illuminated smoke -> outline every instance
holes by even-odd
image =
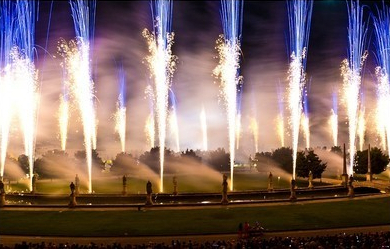
[[[207,128],[207,124],[206,113],[203,105],[202,108],[200,115],[200,120],[202,132],[202,138],[203,150],[206,151],[208,150],[208,145]]]

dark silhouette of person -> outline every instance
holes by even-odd
[[[123,185],[126,185],[127,180],[126,175],[123,175],[122,181],[123,179]]]
[[[71,194],[74,194],[75,189],[75,185],[72,181],[70,185]]]
[[[1,194],[5,193],[4,186],[4,184],[2,180],[0,180],[0,194]]]
[[[146,185],[146,188],[147,194],[152,194],[152,184],[149,180]]]

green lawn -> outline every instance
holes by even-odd
[[[198,192],[221,192],[222,176],[218,177],[207,177],[203,175],[197,175],[177,175],[178,192],[185,192],[189,193]],[[256,172],[248,173],[236,173],[234,176],[234,191],[260,190],[266,190],[268,186],[268,174]],[[52,194],[69,194],[69,183],[75,179],[43,179],[37,181],[36,186],[37,193]],[[92,188],[95,193],[121,193],[123,188],[122,183],[122,175],[115,177],[101,177],[92,179]],[[127,193],[134,194],[145,193],[146,179],[132,177],[128,177],[127,182]],[[17,182],[11,182],[10,186],[6,181],[6,192],[28,192],[28,179],[24,179]],[[290,179],[282,178],[278,179],[278,176],[275,175],[273,179],[273,185],[275,189],[290,188]],[[173,191],[173,175],[166,175],[164,178],[164,192],[169,193]],[[298,187],[307,187],[308,183],[307,179],[297,178],[297,183]],[[86,193],[89,191],[85,183],[80,186],[80,193]],[[153,192],[158,192],[159,188],[158,182],[152,180],[153,188]],[[326,185],[316,180],[313,184],[315,186]]]
[[[0,209],[0,234],[21,235],[54,236],[145,236],[199,234],[236,233],[239,222],[249,221],[252,225],[256,220],[260,222],[263,226],[271,231],[329,228],[390,224],[390,197],[366,199],[319,203],[308,203],[300,202],[277,206],[239,207],[223,206],[219,208],[214,208],[175,210],[166,210],[153,208],[141,211],[133,210],[113,210],[99,211],[63,209],[62,211],[17,211]]]

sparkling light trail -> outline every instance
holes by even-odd
[[[84,142],[88,171],[88,193],[92,193],[92,150],[96,148],[96,116],[94,102],[94,83],[92,77],[92,69],[90,63],[92,59],[92,48],[94,35],[96,0],[87,1],[79,0],[71,0],[70,3],[76,36],[76,40],[70,42],[68,47],[63,41],[59,46],[60,53],[65,57],[65,65],[67,69],[67,73],[70,78],[70,84],[69,88],[73,97],[77,103],[80,113],[83,126]]]
[[[9,136],[13,107],[13,96],[17,96],[13,94],[12,82],[10,54],[13,44],[12,38],[14,32],[13,21],[15,14],[15,12],[12,1],[1,1],[0,4],[0,49],[0,93],[2,97],[0,100],[0,106],[1,138],[0,179],[3,179]]]
[[[174,139],[174,145],[175,145],[174,149],[176,152],[180,152],[180,146],[179,133],[179,129],[177,117],[176,108],[176,99],[173,91],[170,88],[171,109],[170,107],[169,116],[169,125],[171,132],[172,135]]]
[[[172,54],[172,47],[174,39],[174,33],[171,33],[171,25],[173,1],[169,0],[156,0],[151,3],[153,20],[155,24],[153,33],[150,33],[146,28],[142,33],[147,42],[150,55],[146,57],[147,64],[154,82],[152,89],[154,94],[154,105],[158,131],[160,163],[160,192],[164,191],[163,182],[165,145],[168,109],[168,96],[173,74],[175,70],[177,57]]]
[[[121,152],[123,153],[125,152],[126,132],[126,107],[125,103],[126,93],[126,76],[124,70],[123,65],[120,65],[118,71],[118,80],[120,88],[117,104],[117,109],[115,115],[114,113],[115,125],[115,130],[119,137],[121,145]]]
[[[337,146],[338,142],[338,108],[337,97],[337,93],[335,90],[332,94],[332,104],[331,115],[329,121],[330,128],[332,137],[333,145],[333,146]]]
[[[285,138],[284,119],[284,106],[283,91],[279,81],[279,83],[277,88],[278,104],[279,114],[277,115],[276,120],[276,131],[280,142],[280,146],[283,147],[285,146]]]
[[[365,51],[365,43],[367,31],[367,26],[363,21],[363,7],[360,6],[359,1],[351,1],[350,5],[347,3],[349,26],[348,24],[348,58],[343,61],[341,67],[341,74],[343,78],[343,88],[344,92],[343,101],[346,106],[348,119],[349,133],[349,166],[347,169],[349,176],[353,173],[354,158],[356,151],[355,145],[356,139],[358,120],[359,99],[361,82],[362,67],[367,56],[367,51]]]
[[[303,108],[302,119],[301,124],[302,128],[306,143],[306,147],[304,148],[310,148],[310,126],[308,102],[308,98],[307,87],[304,87],[303,98]]]
[[[240,62],[240,44],[242,28],[242,23],[243,1],[225,1],[221,0],[221,17],[224,34],[220,36],[216,43],[216,48],[218,52],[219,62],[218,66],[213,70],[213,74],[220,80],[221,91],[220,92],[226,108],[228,124],[230,163],[230,191],[234,189],[233,173],[235,156],[235,142],[237,130],[237,92],[240,88],[240,84],[242,83],[242,78],[239,74]]]
[[[11,52],[12,68],[11,70],[12,74],[13,86],[18,94],[19,98],[24,100],[18,102],[19,117],[24,136],[25,155],[29,158],[29,175],[30,177],[29,188],[32,192],[32,177],[34,173],[34,161],[35,139],[37,116],[37,109],[39,100],[38,85],[38,73],[34,64],[34,49],[35,41],[34,37],[35,33],[36,6],[34,1],[16,1],[17,24],[15,38],[16,47],[13,48]]]
[[[290,112],[290,123],[292,131],[293,171],[292,179],[295,179],[296,175],[296,161],[298,145],[300,122],[302,111],[302,98],[303,90],[306,80],[305,70],[306,68],[306,57],[308,46],[309,35],[313,5],[313,1],[289,0],[291,1],[287,1],[287,6],[289,19],[290,39],[290,50],[291,58],[288,75],[289,84],[288,101]]]
[[[375,43],[376,53],[375,53],[378,66],[376,67],[375,71],[377,79],[377,87],[376,91],[377,95],[377,101],[376,120],[378,133],[380,136],[382,146],[389,154],[390,130],[390,120],[388,117],[388,112],[390,105],[390,84],[389,80],[390,66],[390,17],[390,9],[383,1],[382,10],[377,7],[377,16],[373,16],[375,32]]]

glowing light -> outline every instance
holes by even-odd
[[[126,110],[125,101],[126,87],[125,89],[126,84],[125,75],[123,67],[123,65],[122,64],[119,68],[118,72],[118,76],[120,88],[117,104],[117,109],[115,115],[114,113],[115,125],[115,130],[119,137],[121,145],[121,150],[124,154],[125,150],[126,132]]]
[[[147,138],[148,144],[149,142],[149,147],[152,148],[155,146],[155,138],[154,140],[155,134],[155,129],[154,116],[155,115],[152,114],[148,115],[145,125],[145,131]]]
[[[59,41],[58,51],[60,55],[64,57],[64,63],[62,64],[66,71],[68,77],[68,88],[72,97],[76,102],[80,113],[83,126],[84,142],[88,171],[88,193],[92,193],[92,149],[96,149],[96,129],[97,125],[94,102],[94,83],[92,79],[92,71],[90,63],[94,32],[95,15],[96,1],[84,1],[79,0],[75,1],[69,1],[70,5],[76,34],[76,39],[69,42],[69,45],[63,40]]]
[[[206,113],[203,105],[202,108],[200,115],[200,119],[202,132],[203,144],[203,150],[206,151],[208,150],[208,143],[207,138],[208,140],[207,133],[207,124]]]
[[[285,140],[284,136],[285,132],[284,125],[284,112],[283,95],[283,91],[279,81],[279,83],[277,89],[278,103],[279,113],[276,118],[276,129],[277,135],[279,139],[281,147],[284,147],[285,145]]]
[[[338,142],[337,143],[338,137],[338,113],[337,98],[337,94],[338,93],[334,92],[332,94],[332,103],[333,103],[331,111],[331,115],[329,121],[330,128],[332,137],[333,145],[333,146],[337,146]]]
[[[224,35],[220,35],[216,42],[216,48],[218,52],[219,62],[218,66],[213,70],[213,74],[220,80],[221,91],[221,95],[225,104],[227,115],[228,124],[230,163],[230,190],[233,190],[233,172],[235,156],[235,137],[237,130],[237,90],[242,82],[242,78],[239,74],[240,63],[240,45],[242,21],[243,1],[221,1],[221,16]]]
[[[306,143],[306,148],[310,148],[310,122],[309,117],[308,98],[307,89],[308,88],[304,87],[303,100],[303,108],[302,119],[301,124],[304,136]]]
[[[306,62],[306,57],[311,20],[313,1],[308,1],[292,0],[287,2],[289,20],[291,60],[288,73],[289,86],[288,99],[288,104],[290,111],[290,123],[292,131],[293,170],[293,174],[292,178],[295,179],[296,163],[300,122],[302,110],[302,98],[303,90],[306,80],[305,74]]]
[[[388,109],[390,106],[390,84],[389,80],[390,66],[390,32],[389,28],[390,24],[390,8],[383,3],[382,11],[377,7],[377,16],[373,16],[375,32],[375,43],[377,64],[378,64],[375,71],[377,79],[377,87],[376,91],[377,95],[377,103],[376,118],[377,128],[381,141],[382,147],[389,152],[390,132],[390,120],[388,117]]]
[[[241,113],[237,113],[236,115],[235,128],[236,126],[235,130],[236,144],[236,149],[238,150],[240,145],[241,133]]]
[[[13,111],[13,96],[17,96],[13,92],[12,80],[10,55],[13,44],[12,38],[14,33],[13,22],[15,14],[12,1],[1,1],[0,4],[1,11],[0,26],[0,68],[1,72],[0,79],[0,92],[1,96],[0,103],[0,121],[1,137],[0,179],[3,179],[9,136],[10,127]]]
[[[170,107],[169,116],[169,125],[171,132],[172,136],[174,139],[174,148],[176,152],[180,152],[179,132],[177,116],[176,109],[176,99],[174,94],[172,90],[170,88],[171,109]]]
[[[250,130],[252,134],[254,141],[254,143],[255,153],[259,152],[258,151],[258,124],[256,119],[254,118],[250,118]]]
[[[341,74],[343,78],[343,90],[344,94],[343,98],[343,102],[346,106],[348,119],[349,131],[349,156],[350,154],[349,166],[347,170],[349,175],[353,173],[353,167],[355,152],[355,144],[357,129],[358,118],[359,98],[361,79],[361,69],[368,54],[365,50],[365,42],[367,30],[366,25],[363,21],[363,8],[359,5],[359,1],[356,2],[352,1],[349,5],[347,2],[349,20],[348,33],[349,49],[348,58],[343,61],[341,67]]]
[[[66,97],[62,96],[60,98],[59,114],[58,112],[59,119],[60,137],[61,144],[61,148],[64,152],[66,150],[67,134],[68,130],[69,118],[69,103]]]
[[[164,154],[165,152],[165,144],[167,120],[168,102],[168,93],[171,83],[173,74],[175,70],[177,57],[173,55],[171,49],[174,39],[174,33],[170,33],[171,25],[172,7],[173,5],[171,0],[157,0],[152,2],[152,7],[153,17],[155,24],[153,33],[150,33],[146,28],[142,33],[147,42],[150,55],[146,57],[147,64],[154,82],[152,89],[154,94],[154,105],[158,130],[160,163],[160,192],[163,192]]]

